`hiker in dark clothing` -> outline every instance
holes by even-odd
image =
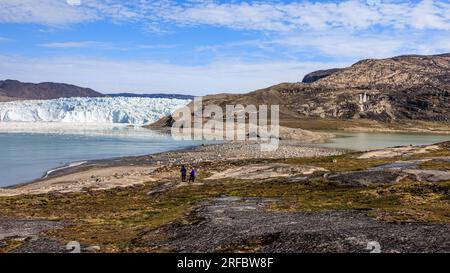
[[[186,182],[187,172],[187,170],[185,166],[183,165],[181,168],[181,176],[182,182]]]
[[[194,183],[195,181],[196,171],[193,167],[190,172],[190,175],[189,182],[193,182]]]

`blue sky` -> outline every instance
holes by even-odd
[[[347,66],[363,58],[381,58],[404,54],[433,54],[450,52],[450,1],[421,0],[417,1],[389,0],[297,1],[204,1],[136,0],[127,1],[105,0],[0,0],[0,79],[10,78],[30,82],[54,81],[70,83],[93,88],[105,93],[128,92],[150,93],[155,92],[172,92],[199,95],[222,92],[246,92],[283,82],[299,82],[306,73],[319,69]]]

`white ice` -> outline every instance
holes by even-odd
[[[132,124],[139,125],[148,124],[174,112],[175,110],[188,104],[191,100],[155,98],[135,98],[117,97],[115,98],[64,98],[52,100],[18,101],[0,103],[0,123],[18,122],[49,123],[98,123],[121,124]]]

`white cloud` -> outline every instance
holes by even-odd
[[[300,81],[305,74],[318,69],[323,69],[336,66],[345,66],[341,63],[299,62],[276,62],[254,63],[223,61],[219,61],[199,66],[186,66],[162,63],[152,61],[132,60],[125,61],[76,57],[42,58],[36,58],[32,59],[15,56],[0,55],[0,74],[4,77],[30,82],[50,81],[70,83],[90,87],[103,92],[174,92],[194,94],[203,94],[221,92],[246,92],[284,82],[293,82]]]
[[[100,17],[94,10],[70,5],[65,1],[53,0],[35,0],[31,1],[27,0],[0,0],[0,22],[9,23],[35,23],[45,25],[59,26],[76,23],[98,20]]]
[[[167,91],[198,94],[237,91],[244,92],[287,81],[300,81],[303,75],[314,70],[346,66],[362,58],[380,58],[403,54],[432,54],[450,51],[450,2],[433,0],[410,1],[398,0],[293,1],[286,3],[279,1],[231,1],[227,3],[216,1],[195,1],[145,0],[124,1],[114,0],[82,0],[80,6],[69,5],[65,0],[0,0],[0,23],[34,23],[50,26],[65,26],[73,24],[103,20],[141,24],[146,29],[158,32],[169,32],[177,27],[206,25],[262,32],[256,39],[248,41],[236,40],[226,44],[196,46],[198,57],[204,64],[197,66],[178,65],[148,60],[114,60],[77,56],[38,58],[0,55],[0,76],[31,82],[48,81],[67,82],[90,87],[106,92],[133,91]],[[176,45],[141,44],[88,41],[56,41],[38,46],[57,49],[86,48],[124,50],[144,50],[172,48]],[[212,51],[214,61],[206,61],[201,54],[205,51]],[[301,62],[310,55],[312,60],[321,57],[321,62]],[[0,38],[0,43],[8,40]]]
[[[170,10],[162,11],[156,15],[166,20],[171,20],[181,24],[195,25],[200,24],[214,25],[242,29],[275,30],[290,30],[292,26],[281,21],[280,19],[287,14],[279,6],[265,3],[257,4],[249,4],[244,2],[240,4],[219,4],[211,3],[189,7],[173,6]],[[289,20],[291,18],[285,18]]]
[[[332,29],[337,27],[352,29],[366,29],[377,25],[391,27],[398,27],[450,29],[449,6],[448,1],[426,0],[416,3],[409,1],[376,1],[348,0],[339,2],[331,1],[300,1],[288,3],[273,2],[229,3],[219,3],[211,1],[182,5],[171,5],[157,11],[154,15],[162,19],[174,21],[179,24],[196,25],[204,24],[221,26],[239,29],[246,29],[272,31],[289,31],[309,29]]]
[[[0,43],[4,43],[12,41],[11,39],[5,37],[1,37],[0,35]]]
[[[42,47],[53,48],[110,48],[111,44],[107,43],[92,41],[70,41],[68,42],[56,42],[50,43],[42,44],[38,45]]]
[[[310,34],[300,33],[292,35],[287,35],[271,41],[271,43],[285,47],[288,51],[308,53],[312,53],[317,56],[326,56],[340,59],[349,58],[355,59],[368,58],[381,58],[390,57],[401,54],[432,54],[446,52],[450,52],[450,32],[446,31],[442,33],[436,34],[422,35],[410,32],[406,33],[379,33],[375,34],[367,33],[359,33],[355,34],[342,31],[337,31],[332,33],[324,32],[319,32]]]
[[[433,29],[449,29],[450,23],[450,5],[445,3],[440,3],[439,1],[425,0],[413,8],[409,14],[410,18],[411,25],[416,28],[420,29],[424,29],[428,28]]]
[[[299,32],[283,34],[273,38],[260,39],[256,40],[247,40],[214,45],[205,45],[196,47],[199,52],[208,51],[219,54],[223,57],[232,55],[235,52],[246,52],[247,55],[253,52],[263,53],[267,56],[271,56],[275,52],[278,59],[282,55],[289,59],[295,59],[299,55],[315,58],[319,57],[323,59],[325,57],[335,60],[343,60],[348,63],[354,61],[367,58],[385,58],[405,54],[434,54],[450,52],[450,31],[440,31],[437,33],[432,33],[424,34],[420,31],[414,32],[402,32],[396,31],[395,33],[387,32],[376,33],[366,32],[351,33],[344,30],[336,30],[332,32],[324,31],[318,31],[310,33]],[[241,50],[238,48],[246,48]]]
[[[160,26],[175,23],[180,26],[189,25],[212,25],[240,29],[270,31],[291,31],[309,29],[332,29],[337,27],[352,29],[365,29],[375,26],[380,26],[400,28],[433,29],[450,29],[450,1],[424,0],[417,2],[398,0],[359,0],[333,1],[296,1],[287,3],[267,1],[241,2],[220,3],[216,1],[193,1],[179,2],[167,0],[138,0],[130,1],[106,0],[83,0],[79,6],[70,5],[64,0],[0,0],[0,22],[25,23],[35,23],[47,25],[63,25],[105,19],[134,22],[138,22],[152,29],[160,30],[165,28]]]
[[[136,44],[129,42],[114,43],[112,42],[87,41],[64,41],[62,42],[55,42],[40,44],[38,46],[47,48],[62,49],[94,49],[111,50],[130,51],[139,50],[162,49],[171,49],[177,46],[173,44]]]
[[[171,49],[177,47],[176,45],[172,44],[143,44],[136,46],[136,48],[143,49]]]
[[[70,5],[77,6],[81,5],[81,0],[66,0],[66,2]]]

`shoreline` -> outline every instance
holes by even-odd
[[[38,183],[47,179],[51,179],[70,174],[76,173],[76,172],[88,170],[95,167],[105,167],[124,166],[121,164],[131,160],[135,160],[138,162],[143,159],[150,157],[151,158],[158,155],[170,152],[175,152],[190,151],[203,144],[198,145],[193,145],[182,148],[175,148],[167,151],[141,155],[133,156],[123,156],[117,157],[78,161],[69,163],[59,167],[54,168],[44,171],[45,174],[38,178],[28,181],[4,187],[0,187],[0,194],[2,189],[16,189],[25,186],[33,184]]]
[[[47,171],[49,175],[27,182],[0,188],[0,196],[13,196],[27,194],[44,194],[54,192],[77,192],[89,190],[102,190],[120,187],[126,187],[154,181],[153,173],[158,170],[184,164],[190,166],[214,162],[231,162],[245,159],[252,160],[266,160],[293,157],[307,157],[336,155],[344,153],[344,149],[327,148],[310,146],[310,143],[295,141],[281,141],[279,149],[275,152],[264,153],[259,151],[258,143],[244,142],[229,142],[209,144],[201,144],[168,151],[140,156],[130,156],[84,161],[81,165],[72,163],[66,166]]]
[[[310,132],[322,135],[315,140],[303,142],[298,141],[300,145],[304,145],[306,147],[316,147],[328,149],[336,149],[345,152],[357,152],[357,150],[352,150],[341,148],[334,148],[315,146],[314,145],[318,143],[332,143],[333,139],[344,137],[343,135],[347,133],[387,133],[394,134],[441,135],[449,135],[450,131],[432,131],[428,130],[418,131],[414,131],[405,129],[401,130],[372,128],[373,129],[365,128],[344,128],[340,130],[315,130]],[[59,175],[63,175],[69,173],[78,167],[88,166],[89,163],[93,166],[98,163],[104,163],[108,164],[114,162],[121,161],[125,159],[136,158],[151,157],[173,152],[189,152],[200,146],[213,145],[220,145],[226,143],[233,143],[233,141],[225,141],[221,143],[192,145],[187,147],[177,149],[173,149],[163,152],[154,153],[135,156],[124,156],[91,160],[85,160],[77,162],[72,162],[60,167],[48,170],[45,171],[46,175],[31,181],[18,184],[2,188],[13,188],[32,183],[38,182],[43,179],[58,176],[59,170],[60,171],[68,171],[60,173]],[[166,130],[160,129],[147,129],[159,134],[170,134]],[[79,163],[82,164],[71,166],[71,165]],[[56,172],[56,175],[52,174]]]
[[[86,161],[83,161],[79,162],[75,162],[63,165],[63,166],[48,170],[44,176],[39,179],[44,179],[49,177],[52,173],[63,170],[69,168],[79,166],[84,164],[88,162]]]
[[[5,191],[14,191],[48,181],[71,175],[76,175],[77,173],[88,172],[94,169],[102,169],[124,167],[129,168],[138,167],[142,168],[151,165],[155,165],[159,167],[169,166],[173,165],[172,160],[182,154],[195,153],[197,149],[201,148],[216,147],[220,147],[224,145],[240,145],[245,146],[252,142],[247,141],[233,142],[225,141],[221,143],[202,143],[181,148],[175,148],[162,152],[133,156],[124,156],[100,159],[76,161],[54,168],[47,170],[41,177],[28,181],[4,187],[0,187],[0,196],[5,195]],[[360,133],[350,131],[340,130],[340,132],[323,130],[325,131],[310,131],[309,138],[303,141],[299,140],[286,140],[281,142],[287,142],[294,146],[300,146],[305,149],[311,149],[326,150],[330,153],[325,155],[331,155],[336,152],[341,153],[356,152],[357,150],[342,148],[325,147],[315,144],[322,143],[331,143],[334,139],[342,137],[342,134],[351,133]],[[219,161],[235,160],[240,158],[232,153],[230,159],[218,158]],[[156,130],[151,130],[158,134],[163,134],[163,132]],[[389,132],[393,134],[401,134],[404,132]],[[424,133],[416,132],[419,135]],[[239,153],[236,148],[235,152]],[[288,158],[293,156],[285,156]],[[221,148],[216,149],[221,151]]]
[[[151,166],[162,167],[167,166],[197,163],[195,156],[204,149],[208,154],[209,147],[214,147],[209,153],[217,156],[208,155],[209,160],[228,161],[243,159],[271,159],[271,154],[258,155],[257,151],[260,147],[252,147],[252,141],[230,141],[194,144],[186,147],[175,148],[162,152],[133,156],[123,156],[100,159],[76,161],[47,170],[41,177],[28,181],[0,188],[0,196],[11,194],[23,194],[22,189],[33,188],[32,192],[45,193],[52,191],[71,191],[72,185],[79,183],[75,179],[83,180],[87,187],[92,187],[100,189],[110,189],[107,182],[98,183],[98,180],[108,180],[111,175],[124,173],[124,177],[130,176],[126,170],[139,172],[132,179],[112,185],[126,186],[145,183],[137,177],[141,176],[150,179],[151,175],[145,172],[145,168]],[[354,149],[319,146],[314,144],[327,143],[332,143],[334,139],[339,138],[347,133],[364,133],[360,131],[348,130],[331,131],[327,130],[317,131],[308,131],[300,129],[281,127],[280,143],[287,144],[287,148],[276,157],[281,158],[304,157],[309,155],[316,156],[307,149],[328,152],[318,152],[318,156],[326,156],[358,151]],[[423,132],[391,131],[386,133],[395,134],[409,133],[408,134],[429,135]],[[60,184],[68,184],[55,190],[49,181],[55,181]],[[194,156],[183,161],[176,160],[191,152]],[[168,134],[162,130],[152,129],[151,131],[156,134]],[[38,189],[40,184],[47,185],[48,190]],[[377,127],[371,133],[382,133]],[[220,155],[228,149],[233,150],[225,155]],[[302,151],[291,154],[290,149]],[[101,173],[100,177],[94,179],[95,173]],[[69,177],[70,183],[60,178]],[[81,178],[76,175],[82,173],[86,174]],[[106,169],[110,169],[110,173],[101,172]],[[86,188],[78,188],[73,191],[81,191]],[[368,129],[363,132],[369,133]],[[94,173],[89,176],[90,172]]]
[[[134,166],[149,163],[149,159],[163,155],[166,153],[190,153],[198,147],[208,145],[220,145],[226,143],[233,143],[233,141],[223,140],[225,141],[205,141],[179,148],[171,148],[166,151],[139,155],[121,156],[109,158],[103,158],[87,160],[81,159],[58,166],[47,170],[43,170],[41,176],[31,180],[17,183],[8,186],[0,187],[0,197],[2,194],[2,190],[14,190],[51,179],[57,178],[61,176],[68,175],[98,167],[101,168],[105,168],[119,166]],[[329,133],[306,131],[306,130],[283,127],[280,127],[280,138],[291,140],[302,144],[321,143],[335,137],[333,134]],[[165,130],[149,129],[141,126],[140,129],[150,132],[156,135],[166,135],[169,133]],[[120,124],[109,125],[109,128],[115,128],[119,126],[128,127],[124,125]],[[169,161],[171,160],[166,158],[165,161]],[[242,143],[249,142],[247,140]]]

